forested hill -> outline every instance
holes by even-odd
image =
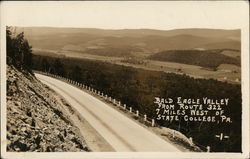
[[[181,63],[185,64],[196,65],[204,67],[212,68],[216,69],[219,65],[224,64],[231,64],[235,65],[240,66],[240,58],[238,58],[227,56],[223,54],[220,53],[224,51],[224,49],[220,49],[216,50],[170,50],[157,53],[150,56],[149,59],[161,61],[165,61]],[[237,54],[237,49],[235,54]],[[240,56],[240,54],[238,53],[239,55],[237,56]]]

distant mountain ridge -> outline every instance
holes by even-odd
[[[114,30],[106,29],[84,28],[63,28],[41,27],[17,27],[17,32],[24,31],[25,35],[34,49],[57,51],[59,54],[61,50],[79,51],[77,52],[92,54],[92,53],[99,55],[98,49],[100,51],[100,55],[103,56],[103,50],[108,50],[113,52],[108,55],[115,56],[131,56],[129,55],[137,56],[138,52],[147,56],[151,55],[158,52],[168,50],[181,50],[201,48],[204,49],[233,49],[240,50],[240,40],[241,34],[240,30],[205,29],[185,29],[165,30],[143,29],[126,29]],[[120,48],[128,51],[120,51]],[[107,48],[112,48],[111,50]]]
[[[165,36],[173,36],[183,34],[188,34],[196,36],[200,36],[213,37],[235,37],[239,38],[240,36],[240,30],[238,29],[233,30],[215,29],[205,29],[201,28],[185,29],[162,30],[150,29],[107,29],[87,28],[65,28],[45,27],[17,27],[18,30],[22,30],[28,32],[32,32],[38,35],[40,34],[63,33],[75,34],[76,33],[82,33],[95,35],[102,36],[125,36],[136,37],[152,35]]]

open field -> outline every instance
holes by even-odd
[[[240,58],[240,52],[238,51],[228,50],[224,50],[226,51],[222,51],[221,54],[231,57],[238,58]]]
[[[216,79],[222,81],[226,81],[232,83],[240,83],[241,76],[240,67],[235,65],[225,64],[220,65],[216,70],[209,69],[194,65],[184,64],[173,62],[160,61],[150,60],[146,60],[142,58],[138,60],[137,59],[137,63],[127,62],[125,62],[125,58],[121,57],[114,57],[102,56],[80,53],[82,52],[66,51],[62,51],[57,53],[54,52],[54,56],[75,58],[93,60],[101,61],[119,65],[128,66],[136,68],[141,68],[143,69],[157,71],[170,72],[178,74],[185,74],[195,78]],[[40,53],[35,53],[38,54]]]

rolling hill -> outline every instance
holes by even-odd
[[[131,29],[109,30],[90,28],[61,28],[39,27],[16,27],[16,32],[24,31],[25,35],[34,49],[55,51],[59,54],[64,54],[63,50],[80,52],[84,54],[92,54],[104,56],[118,56],[125,57],[131,54],[136,57],[138,54],[145,54],[145,56],[149,56],[155,53],[166,50],[183,50],[200,48],[205,49],[233,49],[240,50],[240,30],[205,29],[187,29],[165,30],[141,29]],[[128,51],[120,51],[124,49]],[[110,52],[107,54],[102,52]]]
[[[149,59],[153,60],[164,61],[174,62],[200,66],[210,68],[216,68],[222,64],[232,64],[240,67],[240,59],[224,55],[220,53],[224,51],[224,50],[177,50],[168,50],[170,51],[166,51],[160,52],[150,56]]]

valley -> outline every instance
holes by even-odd
[[[209,68],[205,68],[200,66],[181,63],[175,62],[163,61],[151,60],[147,58],[135,57],[128,57],[130,58],[123,57],[119,57],[101,56],[85,53],[70,51],[65,51],[58,53],[50,51],[50,52],[46,51],[43,51],[42,53],[34,51],[35,56],[36,55],[43,55],[55,57],[66,58],[84,59],[98,61],[106,62],[119,65],[126,66],[148,70],[167,72],[170,73],[170,72],[178,74],[184,74],[194,78],[215,79],[221,81],[226,81],[230,83],[233,83],[237,84],[241,83],[241,74],[240,67],[232,64],[222,64],[218,66],[216,70]]]

